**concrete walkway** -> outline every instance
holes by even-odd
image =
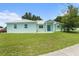
[[[76,44],[76,45],[65,48],[57,51],[48,53],[47,54],[39,55],[42,56],[79,56],[79,44]]]

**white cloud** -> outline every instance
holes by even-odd
[[[21,19],[19,15],[13,12],[7,11],[9,10],[5,10],[1,12],[0,13],[0,26],[6,26],[6,24],[4,23],[11,21],[20,20]]]

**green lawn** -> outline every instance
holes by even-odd
[[[12,56],[10,55],[14,56],[15,55],[17,56],[20,55],[18,56],[25,55],[23,56],[28,55],[38,55],[46,53],[60,49],[64,48],[65,47],[73,45],[79,43],[79,33],[67,33],[61,32],[58,32],[54,33],[44,33],[30,34],[13,34],[1,33],[0,36],[0,55],[4,55],[8,56],[6,55]]]

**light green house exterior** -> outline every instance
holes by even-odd
[[[18,21],[8,22],[7,23],[7,33],[49,33],[59,31],[61,30],[59,23],[51,20],[47,21],[39,21],[25,20],[16,20]]]

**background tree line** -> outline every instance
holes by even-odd
[[[22,19],[26,19],[35,21],[37,20],[41,20],[43,19],[39,17],[41,16],[37,16],[33,14],[33,16],[30,12],[26,12],[25,15],[22,16]]]

